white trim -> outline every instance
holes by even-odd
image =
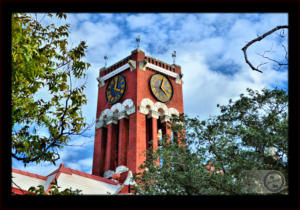
[[[108,74],[102,77],[102,78],[104,81],[110,78],[123,71],[127,69],[128,68],[130,68],[130,65],[127,63],[122,66],[114,70]]]
[[[169,109],[169,114],[170,116],[175,115],[178,117],[179,117],[179,113],[178,110],[172,107],[170,108]]]
[[[147,67],[148,67],[159,72],[175,78],[178,78],[178,74],[165,69],[155,65],[151,63],[148,63],[144,66]],[[105,81],[119,73],[126,70],[126,69],[130,68],[132,72],[133,65],[131,68],[130,65],[127,63],[122,66],[114,70],[108,74],[102,77],[103,81]]]
[[[130,67],[130,71],[132,71],[136,69],[136,61],[134,60],[129,60],[128,63]]]
[[[138,111],[143,114],[147,116],[147,118],[154,118],[158,119],[160,116],[162,122],[170,121],[173,115],[179,116],[179,113],[177,109],[172,107],[169,108],[166,104],[159,102],[153,103],[153,101],[151,99],[147,98],[143,98],[141,101],[140,106],[138,106]],[[164,113],[161,113],[157,110],[162,109],[163,109]],[[149,107],[146,106],[151,106]]]
[[[167,75],[172,77],[177,78],[178,76],[178,74],[165,69],[150,63],[148,63],[147,62],[146,67],[148,67],[152,69]]]
[[[112,123],[117,124],[118,120],[122,119],[123,118],[128,118],[128,116],[134,113],[135,113],[135,107],[133,102],[132,99],[126,99],[122,104],[120,103],[114,104],[109,110],[108,108],[103,110],[97,122],[96,123],[96,128],[106,127],[108,124]],[[117,110],[118,110],[118,112],[114,112]],[[106,116],[106,118],[103,117]]]
[[[162,109],[164,111],[163,115],[168,115],[169,117],[169,108],[167,107],[168,106],[160,102],[156,102],[154,105],[154,111],[159,112],[159,109]],[[160,116],[162,116],[162,113],[160,113]]]
[[[97,78],[98,84],[99,89],[100,88],[104,86],[105,84],[105,80],[104,82],[103,78],[99,77]]]
[[[123,173],[129,171],[129,170],[126,166],[122,165],[120,165],[115,169],[115,173],[117,174],[120,173],[118,174]]]

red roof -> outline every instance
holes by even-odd
[[[12,195],[16,195],[14,194],[18,195],[29,194],[29,191],[25,190],[22,190],[18,188],[14,187],[12,187]]]
[[[63,173],[71,175],[73,174],[90,179],[107,183],[113,185],[123,184],[126,179],[128,175],[128,171],[124,172],[126,173],[117,174],[117,180],[113,180],[94,175],[83,172],[73,169],[65,167],[64,164],[60,164],[59,168],[54,171],[48,175],[47,176],[43,176],[36,174],[16,169],[12,169],[12,172],[20,174],[31,177],[37,178],[43,180],[47,180],[51,175],[56,174],[52,181],[51,182],[55,179],[59,179],[60,174]],[[29,192],[28,191],[17,189],[19,188],[12,187],[12,194],[28,194]],[[120,194],[125,193],[127,194],[131,192],[130,191],[129,187],[126,185],[127,186],[123,186],[122,190],[119,192]],[[51,183],[46,190],[46,194],[51,188]]]
[[[60,172],[62,172],[68,174],[74,174],[85,177],[91,179],[104,182],[115,185],[119,184],[109,179],[104,178],[99,176],[94,175],[83,172],[73,169],[65,167],[64,164],[60,164],[60,166],[58,170],[55,171]],[[54,173],[53,171],[52,173]]]
[[[42,176],[37,174],[32,173],[23,171],[21,170],[16,169],[12,169],[12,172],[28,176],[36,178],[43,180],[47,180],[47,177],[46,176]]]
[[[91,179],[103,182],[110,184],[116,185],[119,184],[115,182],[115,181],[98,176],[90,174],[73,169],[65,167],[64,164],[60,164],[59,168],[54,171],[53,172],[46,176],[42,176],[37,174],[31,173],[16,169],[12,169],[13,172],[24,175],[28,176],[33,177],[44,180],[47,180],[48,177],[56,173],[60,173],[59,172],[71,175],[72,174],[74,174]]]

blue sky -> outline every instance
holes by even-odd
[[[92,123],[96,117],[97,96],[98,92],[97,78],[100,68],[104,66],[104,55],[108,56],[107,66],[109,66],[129,55],[137,47],[135,39],[139,35],[141,39],[140,48],[148,55],[171,64],[173,61],[171,55],[175,49],[177,53],[176,64],[180,65],[184,76],[183,93],[185,114],[192,116],[198,116],[203,120],[218,113],[217,104],[227,104],[229,98],[237,99],[241,93],[245,92],[248,87],[257,90],[277,87],[287,89],[288,79],[287,67],[277,71],[277,66],[270,62],[262,66],[263,74],[251,70],[245,62],[241,49],[246,43],[278,25],[288,24],[288,15],[281,13],[249,13],[245,14],[231,13],[154,13],[128,13],[69,13],[66,21],[56,20],[51,20],[46,17],[41,20],[45,25],[53,21],[58,25],[68,23],[70,24],[69,46],[74,47],[81,41],[86,41],[88,48],[85,59],[92,65],[88,71],[87,87],[85,91],[88,102],[82,111],[87,122]],[[19,169],[43,175],[47,175],[58,167],[59,163],[63,163],[68,167],[89,173],[91,173],[94,141],[94,127],[84,136],[76,137],[70,142],[71,146],[65,147],[60,153],[61,158],[55,165],[43,163],[38,165],[30,164],[25,168],[21,162],[13,161],[13,167]],[[287,44],[287,39],[281,39],[277,32],[248,48],[248,57],[255,66],[267,61],[257,54],[261,54],[266,50],[271,50],[270,57],[278,60],[284,56],[284,51],[280,44]],[[38,14],[38,18],[42,18],[44,14]]]

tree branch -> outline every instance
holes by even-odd
[[[22,191],[23,194],[25,194],[25,191],[18,185],[13,180],[12,178],[12,182],[16,187]],[[12,177],[13,178],[13,177]]]
[[[247,48],[253,44],[254,43],[260,41],[271,34],[278,30],[286,28],[288,28],[288,25],[280,25],[282,26],[278,26],[267,32],[260,36],[255,39],[252,40],[245,45],[241,50],[242,50],[244,54],[245,62],[250,66],[252,70],[259,71],[257,72],[263,73],[262,71],[257,68],[254,67],[252,63],[248,60],[247,53]]]

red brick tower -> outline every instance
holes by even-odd
[[[171,137],[171,132],[166,126],[171,116],[183,113],[183,102],[181,72],[181,67],[176,65],[170,65],[158,60],[145,55],[143,51],[138,49],[131,52],[131,55],[111,66],[100,70],[98,81],[99,82],[97,112],[96,117],[97,121],[96,126],[94,147],[92,175],[102,176],[107,170],[115,170],[117,166],[123,165],[129,168],[133,173],[137,172],[139,167],[145,160],[146,156],[144,151],[150,147],[157,148],[158,142],[158,129],[162,129],[162,134],[169,134]],[[153,145],[148,143],[153,140]]]

